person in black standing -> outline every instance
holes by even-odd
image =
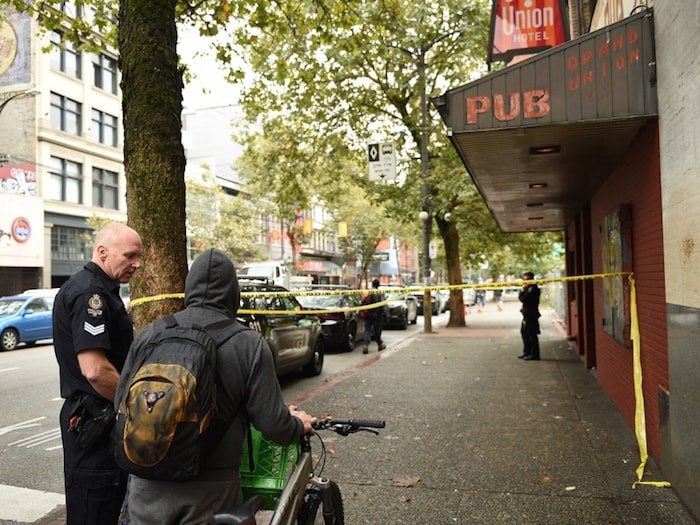
[[[538,337],[540,332],[539,321],[540,314],[539,310],[540,290],[536,283],[525,283],[519,294],[519,300],[522,302],[521,309],[522,316],[521,335],[523,342],[523,353],[519,358],[526,360],[540,360],[540,353]],[[530,281],[534,279],[534,273],[529,271],[522,275],[523,281]]]
[[[110,223],[96,234],[91,260],[62,286],[56,297],[53,312],[53,326],[54,348],[59,367],[60,392],[65,401],[59,416],[64,455],[64,476],[66,500],[67,525],[117,524],[125,493],[127,476],[114,462],[110,433],[114,420],[113,402],[120,373],[133,338],[133,325],[119,294],[119,283],[127,283],[140,267],[143,247],[139,233],[122,223]]]
[[[367,310],[367,316],[365,319],[364,342],[363,347],[363,354],[367,354],[370,341],[375,340],[378,346],[378,351],[385,350],[386,346],[382,339],[382,334],[384,311],[384,307],[376,307]],[[377,293],[369,294],[369,304],[377,303],[384,301],[383,294]],[[379,288],[381,282],[377,279],[372,280],[372,286],[375,290]]]

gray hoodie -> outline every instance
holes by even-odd
[[[237,333],[220,347],[217,356],[217,369],[225,395],[239,411],[229,430],[210,456],[205,469],[196,480],[174,483],[147,480],[133,476],[129,493],[130,514],[134,523],[166,523],[164,513],[176,513],[178,508],[187,507],[187,513],[195,512],[200,503],[208,512],[227,510],[240,502],[239,466],[246,429],[246,421],[240,410],[245,407],[251,422],[266,437],[285,446],[302,437],[303,423],[291,415],[284,402],[276,375],[271,350],[262,336],[253,330],[244,330]],[[204,326],[225,318],[234,318],[240,303],[240,291],[233,263],[222,251],[210,249],[201,254],[192,265],[185,282],[185,309],[174,314],[180,325],[197,324]],[[130,353],[144,345],[155,335],[156,325],[152,322],[142,330],[132,346]],[[219,482],[221,490],[219,498],[214,493]]]

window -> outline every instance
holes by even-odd
[[[90,260],[92,253],[91,241],[92,237],[92,231],[88,229],[73,228],[62,226],[53,226],[51,232],[51,257],[55,260]]]
[[[94,140],[102,144],[114,147],[118,146],[117,129],[117,117],[98,110],[92,109],[92,136]]]
[[[80,135],[82,131],[81,119],[82,107],[81,103],[53,92],[51,94],[51,107],[50,112],[52,128],[76,135]]]
[[[52,68],[77,78],[82,78],[81,55],[80,53],[71,42],[64,41],[62,33],[54,30],[51,35],[51,40],[52,44],[50,58]]]
[[[93,55],[94,85],[99,88],[117,95],[117,61],[103,54]]]
[[[92,189],[92,206],[111,209],[118,209],[118,173],[107,170],[98,168],[93,168]]]
[[[78,5],[75,1],[62,1],[59,5],[59,10],[64,13],[69,17],[77,19],[82,18],[82,13],[83,7]]]
[[[49,198],[71,203],[82,204],[82,164],[56,157],[51,157],[49,193]]]
[[[41,312],[46,312],[50,311],[50,310],[46,302],[43,298],[37,298],[31,300],[27,305],[27,309],[31,309],[34,313]]]

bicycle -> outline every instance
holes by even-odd
[[[293,470],[284,483],[279,497],[272,500],[274,512],[269,525],[344,525],[344,510],[340,488],[335,481],[321,476],[325,464],[326,450],[320,434],[304,435],[299,443],[299,448]],[[251,497],[229,514],[218,514],[214,516],[214,523],[233,525],[256,525],[255,514],[266,506],[271,507],[269,493],[265,495],[256,495]],[[318,422],[314,427],[316,431],[330,430],[344,437],[357,432],[368,432],[378,435],[376,428],[385,428],[385,422],[378,420],[340,419],[326,419]],[[319,459],[314,466],[311,446],[313,435],[318,438],[321,448]],[[286,454],[280,461],[286,461]]]

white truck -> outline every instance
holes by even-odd
[[[290,290],[308,289],[313,279],[309,276],[296,276],[291,274],[291,264],[283,261],[268,260],[260,262],[246,263],[237,271],[238,276],[243,278],[248,277],[262,277],[266,278],[272,283]]]

